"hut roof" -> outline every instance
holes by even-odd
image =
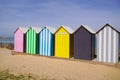
[[[74,32],[71,28],[67,26],[63,26],[68,32],[72,34]]]
[[[43,29],[41,27],[30,27],[37,33],[38,33]]]
[[[64,28],[68,33],[72,34],[73,32],[73,31],[70,27],[66,26],[60,26],[55,33],[59,31],[59,29]]]
[[[25,33],[26,33],[29,28],[21,27],[19,27],[22,32]]]
[[[25,27],[18,27],[14,33],[19,29],[24,33],[26,33],[29,28]]]
[[[96,32],[88,26],[84,25],[82,25],[80,26],[85,28],[90,32],[94,34]]]
[[[111,24],[106,23],[108,24],[106,24],[100,29],[95,33],[97,34],[98,33],[106,27],[110,27],[111,28],[117,32],[120,33],[119,30],[118,28],[118,30],[110,25]]]
[[[55,33],[56,29],[57,28],[47,26],[43,28],[49,29],[48,30],[52,33]]]
[[[91,27],[84,25],[82,25],[74,31],[74,33],[78,31],[79,29],[83,27],[85,29],[89,32],[93,34],[95,34],[95,31],[90,28]]]

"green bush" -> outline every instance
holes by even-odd
[[[8,69],[1,71],[0,72],[0,80],[55,80],[53,77],[52,79],[46,76],[36,77],[35,78],[33,74],[26,74],[22,75],[24,74],[17,75],[10,73]]]
[[[0,80],[35,80],[37,79],[30,74],[28,75],[21,75],[23,74],[19,75],[15,75],[9,72],[9,70],[2,70],[4,71],[0,71]]]

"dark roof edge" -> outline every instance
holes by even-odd
[[[82,29],[82,27],[90,33],[92,34],[96,34],[94,33],[93,33],[87,29],[84,25],[80,25],[73,33],[73,34],[77,32],[81,27]]]
[[[96,35],[98,33],[107,26],[111,27],[112,29],[119,33],[120,33],[119,31],[110,25],[111,24],[106,23],[105,25],[96,32]]]

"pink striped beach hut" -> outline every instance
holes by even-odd
[[[17,52],[25,52],[25,33],[27,32],[28,28],[20,27],[19,27],[15,30],[14,35],[14,51]]]

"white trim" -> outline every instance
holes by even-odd
[[[82,26],[92,33],[95,34],[95,31],[90,28],[89,26],[84,25],[80,26],[82,27]]]

